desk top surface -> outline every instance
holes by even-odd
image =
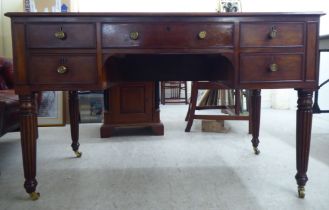
[[[39,12],[35,13],[27,12],[10,12],[5,14],[5,16],[12,17],[41,17],[45,16],[50,17],[56,16],[61,17],[73,17],[77,16],[81,17],[86,16],[91,17],[109,16],[113,17],[128,16],[141,16],[141,17],[145,16],[166,17],[224,17],[233,17],[256,16],[285,16],[290,15],[298,16],[313,15],[317,16],[321,15],[325,15],[325,13],[318,11],[312,11],[308,12],[249,12],[227,13],[219,13],[215,12],[203,13],[199,12],[193,13],[186,13],[188,12],[180,13],[172,13],[168,12],[164,13],[152,13],[136,12],[132,13],[128,12],[102,13],[90,12],[77,12],[57,13]]]

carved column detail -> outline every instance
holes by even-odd
[[[308,90],[298,89],[297,113],[297,117],[296,122],[297,122],[296,129],[296,159],[297,173],[295,177],[298,185],[299,197],[303,198],[305,196],[304,187],[308,179],[306,172],[307,172],[308,166],[309,155],[310,145],[311,132],[312,122],[312,103],[313,90]]]
[[[34,94],[30,94],[28,95],[19,95],[20,111],[20,122],[21,142],[23,162],[25,182],[24,185],[26,192],[30,194],[35,192],[37,184],[36,175],[36,153],[37,145],[36,147],[37,131],[37,123],[35,102],[34,98]]]

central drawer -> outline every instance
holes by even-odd
[[[37,54],[29,56],[29,60],[28,69],[29,70],[28,74],[30,83],[34,85],[37,84],[49,85],[82,84],[96,84],[98,76],[97,72],[96,57],[95,55],[46,55]]]
[[[129,47],[152,48],[206,48],[229,47],[233,47],[233,23],[130,23],[126,24],[120,23],[109,23],[102,25],[102,46],[108,48],[124,48]]]

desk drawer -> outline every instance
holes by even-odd
[[[292,23],[270,22],[265,23],[242,23],[240,30],[240,39],[241,47],[288,47],[303,46],[304,40],[303,33],[304,35],[304,23]]]
[[[264,82],[271,81],[275,82],[282,81],[280,82],[289,81],[301,81],[303,77],[303,54],[242,54],[240,57],[240,79],[242,83],[248,82]]]
[[[141,23],[121,24],[117,24],[103,24],[102,29],[102,43],[103,47],[114,48],[130,47],[151,48],[205,48],[228,47],[233,47],[233,23],[156,23]],[[201,31],[200,37],[198,35]]]
[[[28,74],[29,76],[29,80],[31,84],[46,84],[44,85],[53,84],[96,84],[98,75],[97,74],[96,56],[92,55],[38,55],[40,54],[30,56],[29,61],[29,70]]]
[[[62,23],[55,24],[48,23],[50,24],[31,24],[27,25],[27,41],[28,47],[33,48],[96,48],[96,32],[94,24],[68,24]]]

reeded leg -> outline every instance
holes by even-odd
[[[298,194],[300,198],[304,198],[305,194],[305,189],[304,187],[308,179],[306,172],[307,172],[310,146],[311,131],[312,123],[312,100],[313,90],[307,90],[299,89],[298,92],[297,110],[296,129],[296,159],[297,173],[295,177],[298,185]]]
[[[251,112],[252,130],[252,140],[251,140],[255,154],[258,155],[260,152],[258,148],[259,140],[259,136],[260,118],[261,100],[261,90],[257,89],[251,91]]]
[[[37,183],[36,176],[36,150],[37,128],[36,109],[35,105],[34,94],[30,93],[32,94],[26,95],[19,95],[20,111],[20,122],[21,142],[23,162],[25,182],[24,187],[27,193],[29,193],[32,200],[37,200],[40,195],[36,190]]]
[[[79,145],[80,145],[78,141],[79,139],[79,107],[78,92],[76,91],[69,91],[69,104],[70,122],[71,134],[72,142],[71,146],[73,150],[76,155],[76,157],[80,158],[82,154],[83,153],[79,152]]]

